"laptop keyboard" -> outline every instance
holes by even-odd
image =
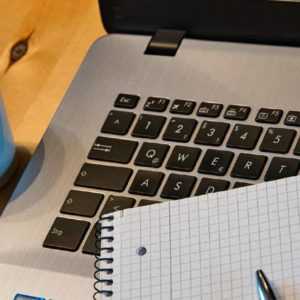
[[[118,210],[157,203],[162,200],[173,200],[250,185],[263,180],[268,181],[297,175],[300,168],[300,141],[296,128],[300,126],[300,112],[294,111],[285,112],[279,109],[263,108],[253,111],[248,106],[230,105],[226,107],[222,104],[203,102],[197,107],[196,102],[183,100],[171,100],[165,98],[149,97],[143,104],[143,113],[138,114],[135,110],[142,100],[136,95],[119,94],[100,131],[87,155],[88,161],[84,163],[66,199],[62,199],[61,215],[55,219],[44,241],[44,247],[62,250],[77,251],[83,243],[82,252],[88,254],[96,254],[95,243],[95,224],[87,235],[93,217]],[[249,122],[250,114],[254,114],[254,121]],[[167,118],[164,113],[169,110],[171,117]],[[75,219],[80,215],[80,220]]]

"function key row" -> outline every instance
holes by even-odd
[[[256,116],[255,121],[261,123],[277,124],[281,121],[283,114],[283,110],[279,109],[262,108],[261,107]],[[227,119],[243,121],[248,119],[251,109],[249,106],[235,105],[229,105],[224,114],[224,118]],[[220,116],[225,105],[211,102],[202,102],[199,106],[197,113],[198,116],[212,118],[216,118]],[[177,99],[173,101],[169,111],[174,114],[189,115],[193,113],[197,103],[194,101]],[[154,97],[149,97],[144,104],[144,111],[163,112],[167,110],[170,100],[166,98]],[[129,109],[134,109],[137,105],[140,99],[139,95],[123,94],[119,94],[115,102],[115,107]],[[288,126],[300,126],[300,111],[289,111],[285,117],[284,124]]]

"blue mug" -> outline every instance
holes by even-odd
[[[0,96],[0,187],[6,184],[13,170],[14,161],[16,148],[13,140],[12,134],[10,129],[5,111],[4,105],[2,100]]]

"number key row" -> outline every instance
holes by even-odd
[[[279,153],[283,154],[289,152],[297,133],[295,129],[275,128],[268,128],[260,146],[260,151],[265,152]],[[263,130],[263,127],[241,124],[235,124],[227,143],[227,147],[248,150],[252,150],[255,148]],[[186,143],[190,141],[197,125],[197,121],[193,119],[181,118],[171,118],[162,138],[167,141]],[[221,122],[214,122],[204,121],[201,125],[194,142],[200,144],[214,146],[218,146],[222,144],[230,128],[229,124]],[[139,118],[137,123],[131,134],[135,137],[154,139],[158,137],[166,121],[166,117],[152,115],[142,114]],[[111,111],[102,128],[102,132],[123,135],[128,132],[135,116],[133,113],[115,111]],[[94,148],[94,152],[90,154],[93,159],[99,154],[103,159],[105,152],[108,157],[112,154],[106,149],[99,149],[104,145],[101,143],[95,143]],[[126,163],[126,156],[124,160],[123,157],[120,162]],[[132,143],[131,148],[135,147]],[[296,149],[295,154],[299,153]]]

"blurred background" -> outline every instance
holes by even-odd
[[[0,0],[0,94],[3,98],[9,120],[17,147],[17,168],[8,185],[0,190],[0,215],[9,199],[20,176],[42,136],[61,101],[68,87],[92,43],[98,38],[105,34],[102,24],[97,0],[28,0],[24,1],[16,0]]]
[[[32,153],[43,134],[53,114],[57,108],[86,53],[91,44],[99,37],[105,34],[101,23],[98,4],[97,0],[28,0],[24,1],[16,0],[0,0],[0,91],[3,97],[9,119],[17,146],[25,147],[28,151]]]

